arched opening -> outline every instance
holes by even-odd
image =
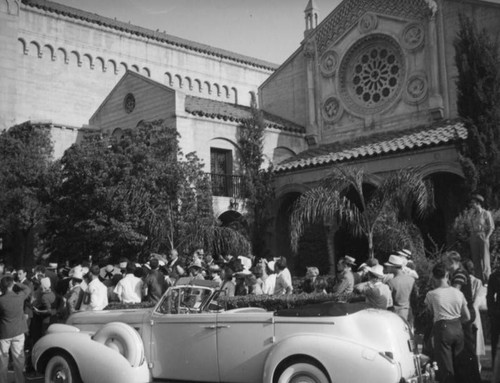
[[[290,241],[290,217],[293,210],[293,206],[301,194],[298,192],[290,192],[281,197],[279,201],[279,207],[276,218],[275,227],[275,243],[273,256],[283,256],[287,258],[289,268],[293,275],[301,276],[305,275],[306,267],[311,266],[315,266],[319,268],[321,274],[327,274],[329,270],[328,253],[325,228],[322,224],[312,225],[307,228],[300,240],[298,250],[296,254],[292,251]]]
[[[342,224],[341,226],[335,234],[334,242],[335,246],[335,253],[338,258],[345,255],[349,255],[357,259],[358,264],[365,261],[368,257],[368,240],[364,235],[362,236],[354,235],[352,228]],[[346,194],[347,198],[359,208],[361,207],[361,201],[359,195],[351,187]],[[366,201],[368,201],[376,188],[373,184],[363,183],[363,193]]]
[[[464,188],[464,179],[456,174],[444,172],[436,172],[424,178],[432,183],[434,191],[434,195],[435,209],[424,217],[416,219],[415,223],[422,233],[425,247],[430,252],[437,250],[436,247],[441,248],[452,243],[454,239],[449,237],[449,230],[455,219],[461,213],[461,209],[466,205],[468,197]]]
[[[233,210],[229,210],[219,215],[218,219],[220,220],[222,226],[226,227],[230,227],[235,224],[236,221],[239,221],[242,216],[239,212]]]

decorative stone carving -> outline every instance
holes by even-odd
[[[331,50],[329,50],[324,53],[321,58],[320,63],[320,68],[322,75],[326,77],[334,75],[337,69],[339,63],[339,59],[338,55],[335,51]]]
[[[131,93],[129,93],[125,96],[123,105],[126,112],[129,113],[130,113],[135,109],[136,103],[134,95]]]
[[[372,13],[366,13],[359,21],[358,26],[360,33],[365,34],[372,31],[376,29],[378,25],[378,18],[376,14]]]
[[[414,19],[422,20],[429,17],[429,8],[427,4],[430,0],[408,0],[404,1],[398,0],[355,0],[341,2],[328,18],[323,21],[319,27],[315,29],[316,48],[319,55],[321,55],[339,38],[348,30],[355,26],[363,16],[368,12],[387,15],[405,19],[416,20]]]
[[[304,48],[303,53],[306,58],[311,59],[315,57],[316,49],[313,41],[309,41],[305,44]]]
[[[409,23],[403,30],[401,34],[401,42],[404,48],[410,51],[413,51],[423,46],[425,38],[425,30],[423,25],[419,23]]]
[[[438,6],[435,0],[424,0],[426,4],[427,4],[429,9],[431,13],[431,17],[434,17],[438,10]]]
[[[371,34],[353,44],[344,57],[339,69],[339,87],[340,95],[347,109],[360,116],[372,115],[381,112],[393,104],[401,92],[406,69],[403,51],[397,42],[389,36],[381,34]]]
[[[342,115],[343,111],[342,105],[339,99],[334,96],[330,96],[324,101],[321,109],[321,113],[323,118],[326,123],[330,123],[338,121]]]
[[[426,97],[428,93],[428,84],[427,79],[424,73],[415,73],[410,76],[407,82],[405,92],[405,101],[410,104],[415,105],[423,101]]]

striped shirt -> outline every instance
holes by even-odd
[[[433,314],[433,322],[435,323],[441,320],[451,320],[460,318],[462,314],[467,308],[467,303],[462,292],[457,289],[450,286],[445,287],[440,287],[428,292],[425,299],[426,306],[430,309]]]

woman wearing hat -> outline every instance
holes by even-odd
[[[474,264],[475,276],[480,279],[486,284],[491,273],[490,255],[489,244],[489,239],[494,230],[494,222],[491,213],[482,207],[485,198],[478,194],[474,194],[471,199],[471,205],[472,213],[470,219],[470,224],[471,232],[469,240],[471,255],[472,260]]]

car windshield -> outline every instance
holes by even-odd
[[[174,287],[169,289],[169,290],[158,307],[156,311],[162,314],[174,314],[195,313],[199,313],[205,306],[212,294],[212,289],[195,286],[184,286],[180,287]]]

